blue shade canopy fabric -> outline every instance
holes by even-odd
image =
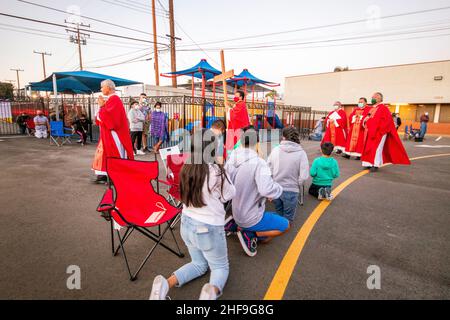
[[[71,72],[60,72],[54,73],[56,77],[57,88],[57,92],[81,94],[89,94],[100,91],[100,83],[104,80],[109,79],[113,81],[117,87],[138,84],[142,83],[140,82],[134,81],[86,71],[73,71]],[[30,82],[29,87],[34,91],[53,91],[53,74],[52,75],[40,82]]]
[[[240,87],[244,86],[245,85],[250,86],[258,84],[267,85],[265,86],[274,87],[279,86],[279,84],[263,80],[256,77],[249,72],[248,69],[244,69],[240,74],[226,81],[230,84],[235,84]]]
[[[206,59],[202,59],[198,64],[188,69],[183,70],[174,72],[166,73],[161,74],[161,76],[173,78],[172,77],[184,76],[182,75],[191,76],[192,76],[196,78],[202,79],[202,76],[204,73],[206,81],[211,79],[215,76],[221,74],[221,71],[218,70],[213,67],[208,63]]]

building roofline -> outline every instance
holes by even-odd
[[[405,64],[389,65],[383,66],[371,67],[355,69],[351,69],[346,71],[333,72],[328,72],[314,73],[298,75],[290,76],[285,77],[285,79],[292,78],[308,76],[322,75],[327,74],[336,74],[350,72],[356,71],[371,70],[376,69],[389,68],[407,66],[424,64],[441,63],[446,62],[450,62],[450,60],[439,60],[437,61],[432,61],[420,62]]]

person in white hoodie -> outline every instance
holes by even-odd
[[[225,167],[226,171],[230,177],[236,189],[236,195],[232,201],[232,205],[233,219],[228,222],[225,226],[225,231],[230,232],[236,232],[243,248],[246,254],[250,256],[255,256],[257,252],[257,242],[260,240],[267,242],[273,238],[282,235],[289,229],[290,225],[288,220],[275,213],[265,211],[265,205],[266,199],[270,200],[279,198],[282,194],[283,190],[279,184],[273,181],[270,169],[265,160],[261,159],[256,151],[258,144],[258,134],[252,127],[243,133],[240,140],[242,145],[234,150],[227,161]]]
[[[216,162],[214,148],[210,148],[214,138],[212,134],[204,136],[206,141],[202,141],[202,131],[198,131],[194,137],[191,149],[191,158],[183,167],[180,174],[180,191],[183,207],[180,230],[181,236],[187,247],[192,260],[178,269],[167,279],[160,275],[155,277],[151,293],[150,300],[166,300],[169,289],[175,286],[179,287],[205,274],[209,269],[211,270],[209,283],[203,286],[200,296],[200,300],[216,300],[222,293],[229,274],[229,265],[226,238],[224,229],[225,219],[224,203],[232,199],[236,191],[233,185],[225,172],[224,167]]]
[[[282,186],[283,192],[280,198],[273,200],[277,213],[292,222],[294,220],[296,213],[300,189],[303,185],[304,181],[309,178],[309,162],[306,153],[300,145],[300,136],[298,130],[292,127],[283,128],[282,135],[282,140],[279,146],[275,147],[268,158],[268,164],[272,172],[274,181]]]

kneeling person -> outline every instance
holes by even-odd
[[[281,186],[277,183],[273,181],[270,169],[266,162],[258,156],[256,150],[258,142],[258,136],[255,130],[252,128],[245,131],[241,138],[241,146],[232,152],[226,164],[226,170],[230,177],[236,189],[236,195],[233,199],[232,204],[232,208],[234,221],[229,222],[226,226],[227,231],[234,231],[239,230],[238,235],[240,241],[247,255],[251,256],[255,256],[257,252],[256,249],[258,239],[266,242],[277,236],[281,235],[289,229],[290,225],[287,219],[271,212],[265,212],[265,204],[266,198],[272,199],[276,199],[280,197],[283,191]]]
[[[313,162],[310,170],[310,174],[313,179],[312,183],[309,189],[309,193],[320,200],[325,199],[329,201],[333,199],[333,195],[331,193],[331,189],[333,180],[339,177],[340,173],[338,164],[336,160],[331,157],[334,147],[333,143],[327,142],[321,145],[322,157],[316,158]]]

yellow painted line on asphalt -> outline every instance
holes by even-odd
[[[312,230],[319,219],[332,202],[326,201],[321,201],[312,212],[300,229],[287,251],[279,266],[265,295],[264,300],[281,300],[283,297],[288,284],[303,248]],[[368,170],[364,170],[349,178],[343,182],[332,191],[335,198],[349,185],[370,172]],[[450,153],[442,154],[423,156],[410,158],[411,161],[430,158],[439,157],[450,156]],[[392,165],[390,164],[386,164],[385,166]]]

